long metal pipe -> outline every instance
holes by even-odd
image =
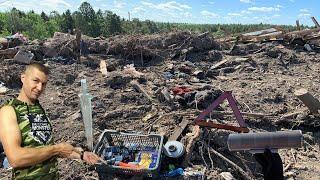
[[[273,149],[294,148],[298,148],[302,146],[303,142],[303,136],[301,131],[299,130],[294,130],[292,131],[284,131],[270,132],[248,133],[234,134],[230,134],[227,141],[228,147],[230,151],[242,151],[249,150],[253,151],[258,150],[263,150],[266,148]]]

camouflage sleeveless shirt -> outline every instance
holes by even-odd
[[[17,99],[12,99],[7,102],[6,105],[10,105],[14,108],[22,138],[21,147],[28,147],[32,148],[39,147],[37,148],[47,145],[53,145],[52,130],[52,126],[48,118],[47,118],[44,110],[41,106],[38,101],[33,105],[29,105]],[[57,166],[57,162],[56,158],[52,158],[43,162],[29,167],[13,169],[13,179],[34,179],[32,180],[42,179],[49,180],[54,179],[58,179]]]

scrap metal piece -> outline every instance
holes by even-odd
[[[195,120],[195,124],[200,126],[211,127],[219,129],[223,129],[230,130],[237,132],[249,132],[249,130],[241,114],[241,113],[236,104],[236,102],[232,95],[232,92],[230,91],[225,91],[222,95],[217,98],[211,105],[202,112],[200,114]],[[226,99],[227,99],[232,110],[235,116],[238,123],[239,123],[240,127],[229,125],[220,124],[208,121],[208,122],[203,120],[209,113],[225,100]]]

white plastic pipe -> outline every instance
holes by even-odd
[[[81,79],[81,91],[79,95],[80,99],[81,110],[85,128],[85,136],[87,140],[87,145],[90,150],[93,150],[93,136],[92,117],[92,107],[91,102],[92,96],[88,93],[86,79]]]

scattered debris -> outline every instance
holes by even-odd
[[[246,179],[250,180],[251,179],[255,179],[249,175],[249,174],[236,164],[221,154],[212,148],[209,148],[209,151],[216,155],[216,156],[220,158],[229,164],[237,170],[238,170],[239,173]]]
[[[7,89],[5,93],[0,93],[0,103],[16,96],[21,86],[20,75],[25,65],[12,60],[19,51],[29,52],[34,55],[32,61],[44,62],[49,66],[51,73],[47,88],[40,100],[46,110],[55,130],[59,130],[55,137],[55,142],[68,141],[76,145],[85,145],[85,134],[80,109],[78,94],[81,79],[87,79],[92,100],[93,131],[94,139],[98,139],[99,134],[105,129],[135,131],[144,134],[161,134],[167,139],[180,141],[184,146],[186,151],[180,168],[166,161],[160,170],[162,174],[184,167],[182,178],[211,178],[257,179],[261,178],[261,167],[256,166],[251,154],[244,152],[233,153],[229,151],[226,144],[228,135],[233,132],[226,129],[204,128],[192,123],[207,108],[224,92],[232,90],[235,99],[233,103],[238,109],[240,115],[245,117],[245,127],[240,123],[241,131],[246,132],[249,127],[252,132],[300,129],[306,139],[304,148],[290,150],[280,149],[279,153],[283,159],[284,167],[292,163],[285,172],[295,172],[294,177],[298,179],[310,179],[320,172],[317,166],[319,158],[319,129],[320,125],[317,102],[319,86],[319,32],[317,28],[307,30],[303,29],[293,32],[287,32],[276,28],[247,35],[233,44],[231,39],[222,41],[214,38],[208,33],[199,34],[186,31],[167,32],[150,35],[118,35],[107,38],[102,37],[94,38],[81,35],[80,46],[74,35],[56,32],[53,37],[42,42],[38,41],[10,48],[2,46],[0,53],[0,81],[4,83]],[[77,178],[82,179],[97,179],[99,175],[84,164],[77,162],[62,160],[58,162],[61,179]],[[237,126],[232,108],[222,101],[214,110],[206,113],[201,122],[232,126]],[[296,95],[294,90],[298,87],[306,87],[309,91]],[[0,177],[5,179],[11,177],[6,171],[0,170]],[[82,52],[77,64],[79,54],[79,47]],[[28,58],[21,62],[29,62]]]
[[[155,101],[153,100],[154,99],[150,97],[150,96],[138,82],[134,80],[135,81],[131,81],[131,85],[138,91],[142,93],[143,93],[144,96],[151,102]]]
[[[143,73],[141,73],[137,71],[135,70],[137,69],[135,69],[133,64],[129,64],[131,65],[126,65],[123,70],[124,75],[125,74],[128,74],[132,76],[133,77],[137,78],[143,76]]]
[[[223,177],[224,180],[236,180],[232,175],[230,172],[223,172],[219,174],[219,175]]]
[[[305,44],[304,47],[306,50],[310,52],[311,50],[312,52],[312,49],[309,44]]]
[[[8,90],[7,86],[6,88],[4,84],[5,83],[0,82],[0,94],[5,94]]]
[[[192,168],[188,167],[189,168],[185,168],[184,174],[183,174],[185,179],[205,179],[205,176],[206,168],[202,168],[201,170],[201,168],[197,169],[196,167]]]
[[[20,50],[14,57],[14,61],[15,61],[19,63],[26,64],[30,64],[34,56],[34,54],[30,52]]]
[[[245,43],[256,42],[277,41],[283,41],[286,43],[291,44],[295,44],[297,43],[303,45],[306,43],[315,39],[319,39],[320,37],[320,27],[318,23],[314,17],[311,17],[312,21],[316,24],[316,28],[312,29],[305,29],[301,30],[300,25],[298,20],[296,21],[297,27],[297,31],[288,32],[280,28],[275,26],[275,27],[258,31],[241,34],[241,35],[235,38],[229,38],[228,41],[241,42]]]

